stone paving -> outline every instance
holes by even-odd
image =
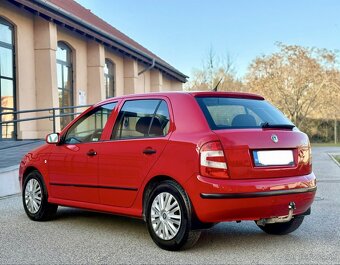
[[[318,188],[311,215],[306,217],[301,227],[292,234],[281,236],[268,235],[262,232],[252,221],[237,223],[221,223],[208,230],[203,231],[200,239],[193,249],[179,252],[166,251],[158,248],[152,241],[147,231],[146,225],[140,220],[70,208],[60,207],[54,220],[49,222],[33,222],[25,215],[20,196],[13,196],[0,199],[0,264],[174,264],[325,264],[340,264],[340,169],[327,154],[340,152],[340,147],[315,147],[313,151],[313,169],[318,179]]]

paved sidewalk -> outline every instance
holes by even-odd
[[[334,181],[336,182],[340,182],[340,172],[338,164],[334,161],[330,155],[331,154],[340,154],[340,147],[336,147],[332,146],[329,147],[325,146],[327,147],[312,147],[313,169],[314,173],[316,168],[317,170],[316,175],[318,179],[318,182],[330,182]]]
[[[22,157],[28,152],[33,149],[45,143],[45,141],[41,140],[24,140],[22,141],[0,141],[0,154],[1,152],[0,161],[0,170],[6,168],[13,166],[18,166]]]

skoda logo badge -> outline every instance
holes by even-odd
[[[277,143],[279,140],[277,135],[273,134],[271,137],[272,141],[275,143]]]

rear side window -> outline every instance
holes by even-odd
[[[166,103],[164,100],[154,99],[148,100],[136,100],[126,101],[121,109],[114,126],[112,134],[111,139],[126,139],[139,138],[160,137],[164,136],[168,133],[170,121],[168,108]]]
[[[260,128],[266,124],[275,125],[294,125],[279,110],[266,101],[262,100],[235,98],[209,97],[197,97],[196,99],[204,114],[209,124],[210,128],[214,130],[219,129],[253,128]]]

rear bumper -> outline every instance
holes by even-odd
[[[316,176],[312,173],[307,175],[301,176],[281,178],[263,179],[227,180],[214,179],[197,176],[191,178],[187,186],[187,190],[191,199],[196,214],[199,220],[203,222],[214,222],[244,220],[258,220],[263,218],[267,218],[288,215],[288,204],[294,201],[296,208],[294,215],[302,214],[308,210],[313,202],[316,191]]]
[[[293,194],[297,194],[309,192],[315,192],[317,189],[316,185],[315,187],[301,188],[297,189],[283,190],[277,190],[262,192],[256,192],[236,193],[202,193],[200,194],[201,198],[206,199],[230,199],[249,198],[268,197],[273,196],[288,195]]]

